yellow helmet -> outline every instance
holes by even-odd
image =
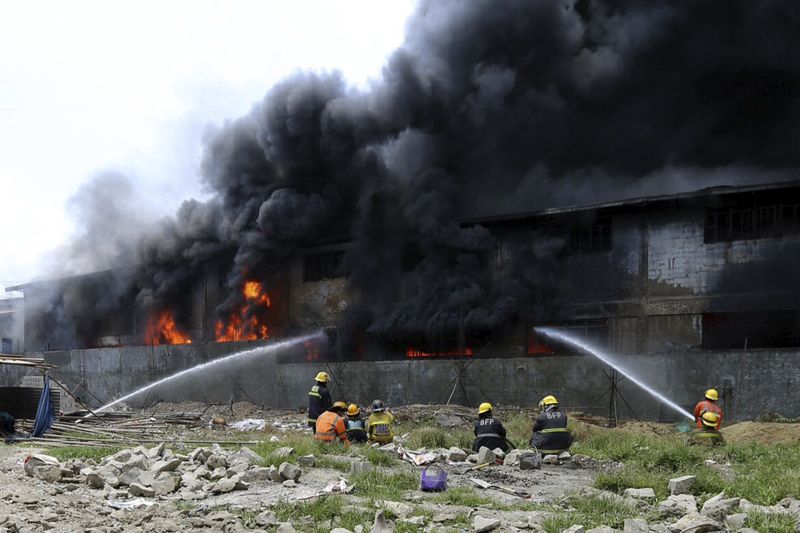
[[[320,372],[316,375],[315,380],[319,382],[323,382],[323,383],[328,381],[329,377],[327,373],[323,371],[324,372]]]
[[[705,411],[701,416],[702,424],[708,427],[716,427],[719,419],[716,413],[709,411]]]
[[[709,388],[705,393],[705,397],[710,400],[714,401],[718,401],[719,397],[717,390],[713,388]]]
[[[355,404],[350,404],[347,409],[347,414],[351,416],[357,416],[360,411],[359,407]]]
[[[478,414],[482,414],[486,412],[489,412],[493,410],[493,406],[489,403],[487,402],[483,402],[485,403],[481,403],[478,410]]]
[[[557,405],[558,401],[555,396],[551,395],[546,395],[539,403],[539,408],[544,407],[550,405]]]
[[[333,403],[332,408],[337,408],[343,410],[347,410],[348,408],[346,402],[340,400]]]

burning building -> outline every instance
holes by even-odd
[[[796,4],[781,0],[756,7],[739,0],[723,11],[711,1],[678,2],[655,9],[648,2],[494,2],[421,2],[409,25],[405,42],[388,60],[381,79],[364,92],[348,86],[338,74],[301,73],[273,87],[251,112],[209,133],[202,165],[203,179],[213,196],[206,203],[188,199],[173,218],[137,239],[119,269],[26,287],[26,351],[54,350],[67,365],[96,353],[123,365],[140,356],[150,377],[189,361],[213,355],[232,343],[261,342],[327,327],[327,341],[281,358],[254,388],[280,390],[283,405],[302,403],[301,365],[359,364],[369,384],[339,376],[349,397],[386,397],[392,402],[444,400],[435,394],[452,386],[452,368],[468,368],[477,375],[463,390],[464,402],[483,396],[510,403],[531,403],[530,391],[566,393],[572,406],[589,407],[607,384],[597,364],[532,334],[532,325],[567,327],[632,359],[664,389],[689,404],[710,383],[726,389],[747,417],[757,409],[797,414],[800,406],[789,392],[796,386],[798,333],[797,283],[799,182],[796,143],[800,122]],[[755,407],[764,392],[750,375],[770,380],[774,399]],[[388,364],[405,373],[402,380],[383,377]]]

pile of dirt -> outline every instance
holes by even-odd
[[[727,441],[736,444],[748,444],[752,443],[771,444],[796,444],[800,443],[800,424],[794,423],[756,422],[747,421],[734,424],[730,426],[723,427],[721,431]]]
[[[677,431],[674,424],[661,423],[641,421],[633,421],[631,422],[627,422],[618,427],[617,430],[626,432],[646,435],[665,436],[670,436],[675,435]]]

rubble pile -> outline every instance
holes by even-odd
[[[187,454],[176,453],[162,443],[152,448],[140,446],[130,449],[125,449],[105,458],[98,465],[91,460],[70,460],[61,465],[54,457],[38,454],[30,456],[25,461],[25,473],[30,477],[49,482],[85,483],[92,488],[106,491],[111,496],[120,498],[165,496],[175,493],[182,499],[200,499],[207,494],[223,494],[238,490],[247,490],[253,481],[266,481],[296,484],[301,477],[301,468],[286,461],[278,467],[263,467],[258,465],[262,457],[245,446],[235,451],[228,451],[215,444],[212,448],[197,448]],[[288,456],[293,450],[278,449]]]

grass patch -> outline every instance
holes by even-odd
[[[791,515],[785,514],[779,514],[755,512],[749,514],[745,522],[745,526],[760,532],[781,533],[795,533],[796,529],[795,520]]]
[[[321,533],[328,533],[332,527],[342,527],[353,531],[359,525],[370,527],[374,516],[370,511],[356,511],[350,508],[345,508],[346,501],[341,495],[324,496],[308,502],[290,503],[282,500],[272,507],[280,521],[289,521],[296,523],[305,520],[313,525],[313,531]],[[322,526],[321,522],[331,521],[331,526]]]
[[[424,427],[413,427],[408,431],[409,435],[407,443],[409,448],[415,449],[420,448],[434,449],[456,447],[467,449],[471,448],[474,437],[471,431],[464,429],[456,429],[446,430],[440,427],[422,426]]]
[[[587,529],[604,525],[621,530],[624,525],[624,520],[638,516],[638,512],[635,508],[613,499],[595,495],[584,495],[568,497],[568,503],[575,510],[564,510],[555,512],[541,523],[547,533],[559,533],[573,525],[580,524]]]
[[[277,466],[284,462],[295,463],[298,456],[313,454],[317,457],[328,454],[331,455],[344,455],[350,451],[344,445],[337,443],[329,444],[318,441],[306,435],[298,435],[296,436],[288,436],[278,442],[261,442],[251,447],[252,450],[262,457],[262,466],[268,466],[272,465]],[[275,451],[282,447],[289,447],[294,448],[295,453],[287,457],[279,457],[274,455]]]
[[[340,472],[347,473],[349,472],[352,464],[350,461],[329,456],[323,456],[319,458],[318,457],[316,462],[316,466],[324,468],[328,468],[340,471]]]
[[[409,490],[415,489],[419,487],[419,480],[415,474],[405,472],[388,474],[380,471],[372,471],[354,474],[350,477],[350,481],[354,484],[357,495],[364,498],[380,500],[388,500],[397,501],[403,499],[404,493]]]
[[[103,447],[81,446],[76,446],[72,447],[62,447],[45,449],[45,453],[54,457],[61,461],[65,461],[71,459],[92,459],[99,461],[106,457],[114,454],[123,449],[122,447]]]
[[[365,458],[371,463],[376,466],[392,466],[398,464],[398,459],[391,454],[372,448],[366,448],[364,451]]]
[[[495,502],[491,499],[479,494],[470,487],[454,487],[433,497],[431,501],[438,503],[450,505],[457,505],[469,507],[494,506]]]

